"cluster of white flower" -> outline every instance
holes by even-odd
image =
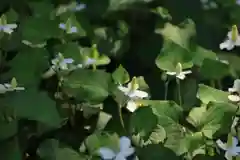
[[[120,138],[119,145],[120,145],[119,148],[120,148],[119,152],[115,152],[111,149],[106,147],[102,147],[99,149],[99,153],[102,159],[105,160],[126,160],[127,158],[128,157],[134,153],[135,149],[132,147],[131,146],[131,142],[129,138],[124,136]]]

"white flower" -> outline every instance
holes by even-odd
[[[112,160],[110,159],[119,160],[126,160],[126,158],[134,153],[135,149],[132,147],[131,146],[131,142],[129,138],[124,136],[120,138],[120,151],[117,153],[115,153],[112,149],[105,147],[101,147],[99,150],[100,155],[102,159],[107,160]]]
[[[61,23],[59,24],[59,28],[67,31],[67,33],[77,33],[78,30],[76,26],[71,26],[69,30],[68,31],[66,25],[67,24]]]
[[[240,147],[238,145],[237,147],[238,141],[239,140],[235,137],[232,137],[232,142],[230,146],[229,147],[227,143],[223,143],[220,139],[216,141],[217,145],[222,149],[226,151],[225,153],[225,157],[227,160],[231,160],[233,156],[235,156],[239,155],[240,151]]]
[[[175,70],[177,70],[175,72],[171,72],[167,71],[166,74],[173,76],[175,76],[180,79],[182,80],[186,78],[186,75],[192,73],[192,71],[191,70],[183,71],[182,72],[182,67],[181,63],[178,63]]]
[[[234,83],[233,87],[228,89],[228,92],[230,92],[230,95],[228,95],[228,99],[233,102],[239,102],[240,100],[240,95],[239,97],[240,93],[240,79],[236,79],[234,82]]]
[[[68,69],[68,64],[71,64],[75,61],[71,58],[64,58],[62,54],[60,53],[59,53],[56,58],[55,58],[51,61],[54,69],[68,70],[69,68]]]
[[[10,85],[9,83],[0,84],[0,94],[3,94],[9,91],[26,90],[25,89],[24,87],[17,87],[17,82],[15,78],[12,78]]]
[[[74,11],[80,11],[86,8],[86,4],[76,4],[76,6],[70,10]]]
[[[96,63],[98,61],[96,59],[88,57],[86,57],[86,61],[85,59],[83,65],[86,66],[92,65]]]
[[[134,112],[137,108],[138,105],[136,104],[135,100],[140,99],[142,99],[148,97],[148,93],[137,89],[139,88],[139,87],[136,81],[136,77],[133,77],[132,81],[129,83],[128,83],[127,87],[125,87],[121,85],[118,86],[118,89],[124,93],[124,94],[130,98],[130,99],[127,103],[126,109],[127,108],[130,112]]]
[[[226,48],[227,50],[231,50],[236,46],[240,46],[240,39],[238,30],[236,25],[233,25],[232,28],[232,30],[228,32],[227,37],[227,38],[224,42],[219,45],[221,46],[219,46],[221,50],[225,49]]]
[[[52,65],[42,76],[42,78],[48,78],[54,75],[55,74],[60,70],[65,71],[72,71],[76,69],[81,68],[84,66],[81,64],[74,65],[74,60],[71,58],[64,58],[64,56],[60,53],[55,57],[57,58],[55,58],[51,61]]]
[[[0,31],[2,31],[6,33],[11,34],[14,30],[13,29],[17,28],[17,25],[15,24],[7,24],[5,25],[0,25]]]

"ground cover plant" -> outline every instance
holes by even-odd
[[[0,6],[0,160],[7,160],[149,160],[169,159],[174,160],[230,160],[240,159],[240,148],[238,144],[240,137],[239,117],[240,113],[239,105],[240,99],[240,60],[239,56],[240,36],[238,30],[240,19],[240,2],[233,0],[122,0],[84,0],[80,1],[60,0],[14,0],[8,1],[2,0]]]

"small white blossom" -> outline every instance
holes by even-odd
[[[236,4],[240,5],[240,0],[236,0]]]
[[[74,11],[80,11],[86,8],[86,4],[76,4],[76,6],[70,10]]]
[[[232,137],[232,142],[230,146],[226,143],[223,143],[219,138],[216,142],[218,146],[222,149],[226,151],[225,154],[225,158],[228,160],[232,160],[232,157],[239,155],[240,151],[240,147],[238,145],[237,147],[238,141],[239,140],[235,137]]]
[[[102,159],[107,160],[112,160],[110,159],[119,160],[126,160],[126,158],[134,153],[135,149],[131,146],[131,142],[129,138],[124,136],[120,138],[120,143],[118,144],[120,144],[119,148],[120,146],[120,151],[117,153],[116,153],[111,149],[106,147],[102,147],[99,149],[99,153]]]
[[[49,69],[49,70],[44,73],[42,77],[44,78],[48,78],[54,75],[55,74],[57,73],[55,72],[62,71],[72,71],[76,69],[81,68],[84,66],[81,64],[74,65],[74,60],[71,58],[64,58],[64,56],[60,53],[51,61],[52,65]]]
[[[239,97],[240,93],[240,79],[236,79],[234,82],[234,83],[233,87],[228,89],[228,92],[230,92],[230,95],[228,95],[228,99],[232,102],[239,102],[240,100],[240,95]]]
[[[227,38],[224,42],[219,45],[221,46],[219,46],[222,51],[224,49],[231,50],[236,46],[240,46],[240,38],[238,30],[236,25],[233,25],[232,28],[232,30],[228,32],[227,37]]]
[[[3,94],[9,91],[18,91],[25,90],[25,88],[23,87],[17,87],[17,82],[15,78],[12,79],[10,84],[8,83],[0,84],[0,94]]]
[[[75,26],[71,26],[69,31],[67,31],[67,29],[66,24],[62,23],[60,23],[59,26],[59,28],[64,30],[68,32],[66,33],[77,33],[78,31],[77,27]]]
[[[176,71],[175,72],[171,72],[167,71],[166,73],[167,75],[176,76],[178,78],[182,80],[186,78],[186,75],[192,73],[192,71],[190,71],[192,70],[182,71],[182,67],[181,63],[178,63],[176,67]]]
[[[17,28],[17,25],[15,24],[7,24],[5,25],[0,25],[0,31],[2,31],[6,33],[10,34],[15,30],[13,29]]]
[[[54,69],[66,70],[70,69],[68,67],[68,64],[71,64],[75,61],[71,58],[64,58],[62,54],[60,53],[59,53],[56,58],[55,58],[51,61]]]
[[[148,97],[148,93],[137,89],[139,88],[139,87],[136,81],[136,77],[133,77],[132,81],[129,83],[128,83],[127,87],[125,87],[121,85],[118,86],[118,89],[124,93],[124,94],[130,98],[130,99],[127,103],[126,109],[127,108],[130,112],[134,112],[137,108],[138,105],[137,104],[135,101],[135,100],[142,99]]]

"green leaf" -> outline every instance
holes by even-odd
[[[75,59],[73,60],[77,62],[75,63],[80,63],[82,59],[81,58],[80,48],[78,44],[74,42],[68,42],[70,43],[60,44],[62,45],[57,45],[55,48],[56,51],[62,53],[65,59],[66,58],[70,58]]]
[[[91,155],[97,155],[99,154],[98,151],[101,147],[106,147],[110,148],[115,151],[119,151],[119,138],[117,134],[104,134],[97,133],[95,134],[89,135],[85,141],[86,146]]]
[[[9,122],[1,122],[0,120],[0,126],[1,130],[0,135],[0,141],[3,140],[4,140],[13,136],[16,134],[17,134],[18,130],[18,121],[16,120]]]
[[[15,137],[14,139],[10,141],[6,141],[6,142],[0,144],[0,155],[1,159],[8,160],[22,160],[23,153],[22,153],[18,143],[18,141]]]
[[[72,149],[60,144],[59,143],[57,140],[53,139],[48,139],[41,143],[40,147],[39,147],[37,152],[39,156],[43,159],[52,160],[67,160],[65,159],[72,160],[84,160],[87,158],[85,157],[79,153]]]
[[[50,17],[51,12],[53,11],[54,7],[52,4],[47,1],[43,1],[41,2],[30,2],[29,5],[30,5],[32,10],[33,10],[33,16],[37,18],[38,17],[46,17],[46,18]]]
[[[229,132],[232,122],[232,118],[236,112],[237,108],[236,106],[228,103],[219,103],[214,102],[210,103],[206,106],[202,106],[199,108],[194,108],[190,113],[187,119],[190,123],[198,129],[198,131],[202,132],[206,137],[211,138],[217,133],[221,135],[222,134],[226,134]]]
[[[192,107],[193,106],[196,104],[197,100],[196,94],[197,94],[198,87],[197,80],[192,78],[190,78],[186,79],[187,80],[181,82],[181,97],[182,95],[183,102],[182,106],[185,111],[189,111]]]
[[[153,112],[157,117],[158,121],[157,124],[163,127],[166,133],[167,137],[165,142],[165,146],[171,149],[177,153],[177,154],[181,154],[185,152],[185,148],[183,148],[180,144],[181,141],[184,137],[184,131],[183,127],[179,124],[179,119],[181,118],[183,113],[182,114],[183,109],[174,102],[172,101],[152,101],[154,102],[150,103],[150,107],[152,108]]]
[[[195,127],[201,126],[202,121],[203,117],[207,110],[207,106],[205,105],[200,106],[202,107],[194,107],[190,112],[188,118],[187,116],[187,121],[193,125]]]
[[[42,48],[41,49],[37,48],[28,48],[24,50],[16,55],[13,60],[11,60],[9,64],[11,67],[10,71],[8,73],[7,72],[5,76],[10,79],[10,78],[14,77],[17,79],[19,86],[23,85],[26,86],[31,85],[29,86],[36,85],[40,82],[41,78],[41,74],[43,73],[44,69],[46,69],[48,65],[48,59],[47,54],[48,54],[46,50]]]
[[[173,24],[167,23],[166,23],[163,29],[156,29],[155,33],[159,33],[164,37],[165,41],[166,39],[169,40],[178,45],[182,48],[189,50],[190,44],[190,38],[195,35],[195,25],[193,21],[189,19],[179,25],[180,27],[172,25]]]
[[[157,119],[156,115],[153,114],[152,109],[148,107],[143,107],[145,108],[140,108],[135,111],[132,115],[130,121],[129,129],[132,134],[139,135],[143,138],[145,139],[148,138],[153,131],[157,125]]]
[[[213,102],[228,102],[228,93],[220,90],[218,90],[214,88],[207,86],[203,84],[199,84],[199,88],[198,91],[197,96],[203,103],[207,104],[212,101]]]
[[[110,74],[100,70],[92,71],[94,70],[86,70],[80,69],[75,71],[67,77],[64,78],[63,87],[64,91],[80,100],[95,102],[100,102],[104,100],[108,95],[109,86],[111,77],[110,78]]]
[[[0,135],[0,141],[2,140],[6,140],[6,139],[11,137],[17,134],[18,130],[18,121],[15,116],[14,110],[12,108],[5,105],[3,99],[0,99],[0,103],[3,104],[0,108],[0,126],[1,130]]]
[[[25,91],[21,91],[21,92],[10,95],[4,99],[7,106],[13,107],[16,113],[16,116],[20,118],[24,118],[25,119],[38,121],[46,124],[47,125],[54,127],[59,127],[61,123],[61,119],[57,110],[55,102],[48,97],[47,93],[36,91],[38,90],[32,89],[26,89]]]
[[[193,52],[194,57],[193,58],[193,63],[198,66],[202,66],[202,64],[205,58],[206,59],[211,59],[215,60],[216,58],[216,53],[215,53],[210,50],[208,50],[200,46],[198,46],[197,45],[196,50],[197,51]]]
[[[166,8],[160,7],[156,7],[158,8],[152,9],[152,12],[158,15],[164,19],[166,19],[171,20],[172,18],[169,12]]]
[[[118,84],[124,84],[128,82],[129,80],[130,82],[130,78],[128,73],[122,65],[120,65],[112,74],[113,80]]]
[[[161,142],[165,142],[163,141],[167,138],[167,134],[165,130],[162,126],[158,125],[157,126],[150,135],[149,138],[149,139],[151,142],[151,144],[159,144]]]
[[[217,136],[223,135],[229,133],[231,126],[232,121],[232,117],[235,115],[237,108],[233,109],[231,104],[223,103],[211,103],[208,105],[208,109],[207,111],[204,115],[202,120],[202,124],[203,126],[201,130],[204,134],[206,136],[211,139],[213,135],[218,132],[219,135]]]
[[[128,9],[134,6],[135,5],[140,3],[145,4],[150,2],[153,0],[110,0],[109,3],[108,11],[112,11],[123,10]]]
[[[196,133],[192,133],[187,135],[186,136],[182,141],[181,143],[183,147],[186,147],[186,150],[191,153],[192,153],[196,150],[199,149],[205,145],[203,134],[200,132],[194,132]]]
[[[164,46],[157,58],[156,61],[156,63],[157,67],[163,70],[170,71],[175,71],[175,70],[177,63],[181,63],[183,69],[190,68],[193,66],[192,61],[191,63],[192,55],[188,51],[175,43],[172,42],[168,40],[167,39],[164,43]]]
[[[155,160],[159,159],[159,160],[161,159],[166,160],[164,159],[178,160],[182,159],[176,155],[173,151],[165,147],[161,144],[151,144],[138,150],[137,151],[140,160]]]
[[[166,116],[170,118],[176,122],[178,122],[179,119],[182,115],[182,111],[184,110],[173,101],[154,101],[153,103],[152,101],[151,107],[153,111],[153,113],[157,115],[158,116],[164,116],[162,115]]]
[[[60,33],[61,30],[58,27],[59,23],[55,20],[51,20],[43,17],[28,17],[27,19],[22,22],[22,26],[20,28],[23,37],[21,38],[24,40],[26,40],[34,44],[37,44],[45,42],[46,39],[55,37],[55,38],[59,37]],[[47,27],[46,25],[47,23]]]
[[[156,60],[156,64],[160,69],[170,71],[174,71],[177,64],[177,63],[181,63],[183,68],[183,69],[192,67],[192,65],[193,65],[191,61],[193,57],[192,53],[190,51],[190,40],[195,34],[195,26],[192,20],[187,20],[180,24],[180,27],[172,25],[173,24],[167,23],[166,23],[163,29],[156,29],[155,32],[162,35],[164,38],[164,42],[163,47],[159,55]]]
[[[58,148],[57,152],[56,157],[57,160],[67,160],[65,159],[70,160],[86,160],[86,157],[82,156],[84,155],[81,155],[77,152],[70,148]]]
[[[205,59],[204,58],[203,63],[200,69],[201,76],[205,79],[212,79],[217,80],[223,78],[223,77],[228,75],[230,74],[229,70],[229,66],[228,65],[217,60],[209,59]]]

